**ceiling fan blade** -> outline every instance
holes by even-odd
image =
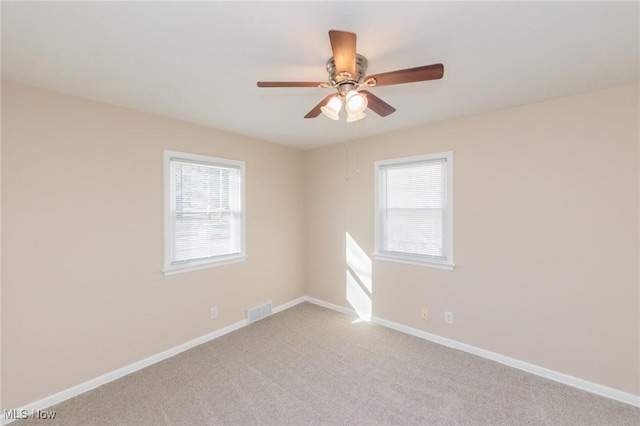
[[[311,110],[303,117],[306,118],[314,118],[320,115],[321,111],[321,107],[322,107],[328,103],[331,98],[335,96],[335,94],[331,94],[327,96]]]
[[[370,92],[366,90],[360,90],[359,93],[364,93],[367,97],[368,104],[367,107],[372,110],[380,116],[385,117],[395,112],[396,109],[381,99]]]
[[[267,88],[290,87],[325,87],[329,84],[322,82],[276,82],[262,81],[258,81],[257,84],[258,87]]]
[[[442,78],[444,73],[444,68],[442,64],[435,64],[425,66],[395,71],[373,75],[365,77],[364,81],[371,79],[375,79],[375,84],[371,84],[371,86],[379,86],[399,84],[423,81],[433,80]]]
[[[356,44],[356,33],[334,30],[330,30],[329,34],[337,75],[345,71],[349,73],[351,79],[355,74]]]

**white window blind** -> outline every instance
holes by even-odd
[[[244,163],[233,161],[166,151],[165,182],[168,187],[168,197],[165,214],[165,270],[191,269],[195,266],[207,266],[244,256],[244,227],[243,196]]]
[[[444,266],[452,266],[452,238],[451,181],[452,153],[439,154],[376,162],[377,195],[376,230],[376,256],[388,260],[395,260]]]

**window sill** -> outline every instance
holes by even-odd
[[[374,259],[379,260],[407,264],[427,267],[451,271],[455,268],[455,264],[446,263],[442,262],[436,262],[423,260],[411,259],[403,257],[386,255],[384,254],[374,254]]]
[[[237,255],[228,257],[219,260],[211,261],[204,263],[184,265],[182,266],[174,266],[168,267],[163,270],[164,276],[168,276],[199,270],[220,266],[236,263],[243,262],[249,257],[246,255]]]

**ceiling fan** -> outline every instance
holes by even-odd
[[[256,86],[264,88],[305,87],[336,88],[337,93],[328,95],[304,116],[304,118],[316,118],[321,112],[333,120],[339,120],[339,112],[344,102],[347,113],[347,122],[353,122],[365,117],[364,111],[367,107],[384,118],[397,110],[393,107],[367,90],[362,90],[361,87],[371,87],[425,81],[443,78],[444,70],[443,64],[436,64],[366,76],[365,75],[368,65],[368,60],[362,55],[356,53],[356,33],[336,30],[330,30],[329,35],[333,56],[326,62],[326,68],[329,75],[329,82],[307,82],[285,81],[278,82],[264,81],[258,81]]]

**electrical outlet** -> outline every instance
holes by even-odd
[[[210,310],[210,319],[214,319],[216,318],[218,313],[217,311],[217,307],[212,307]]]
[[[429,318],[428,314],[428,310],[427,308],[423,308],[421,312],[421,316],[423,320],[428,320]]]
[[[449,324],[453,324],[453,313],[448,311],[445,311],[445,315],[444,317],[445,323]]]

